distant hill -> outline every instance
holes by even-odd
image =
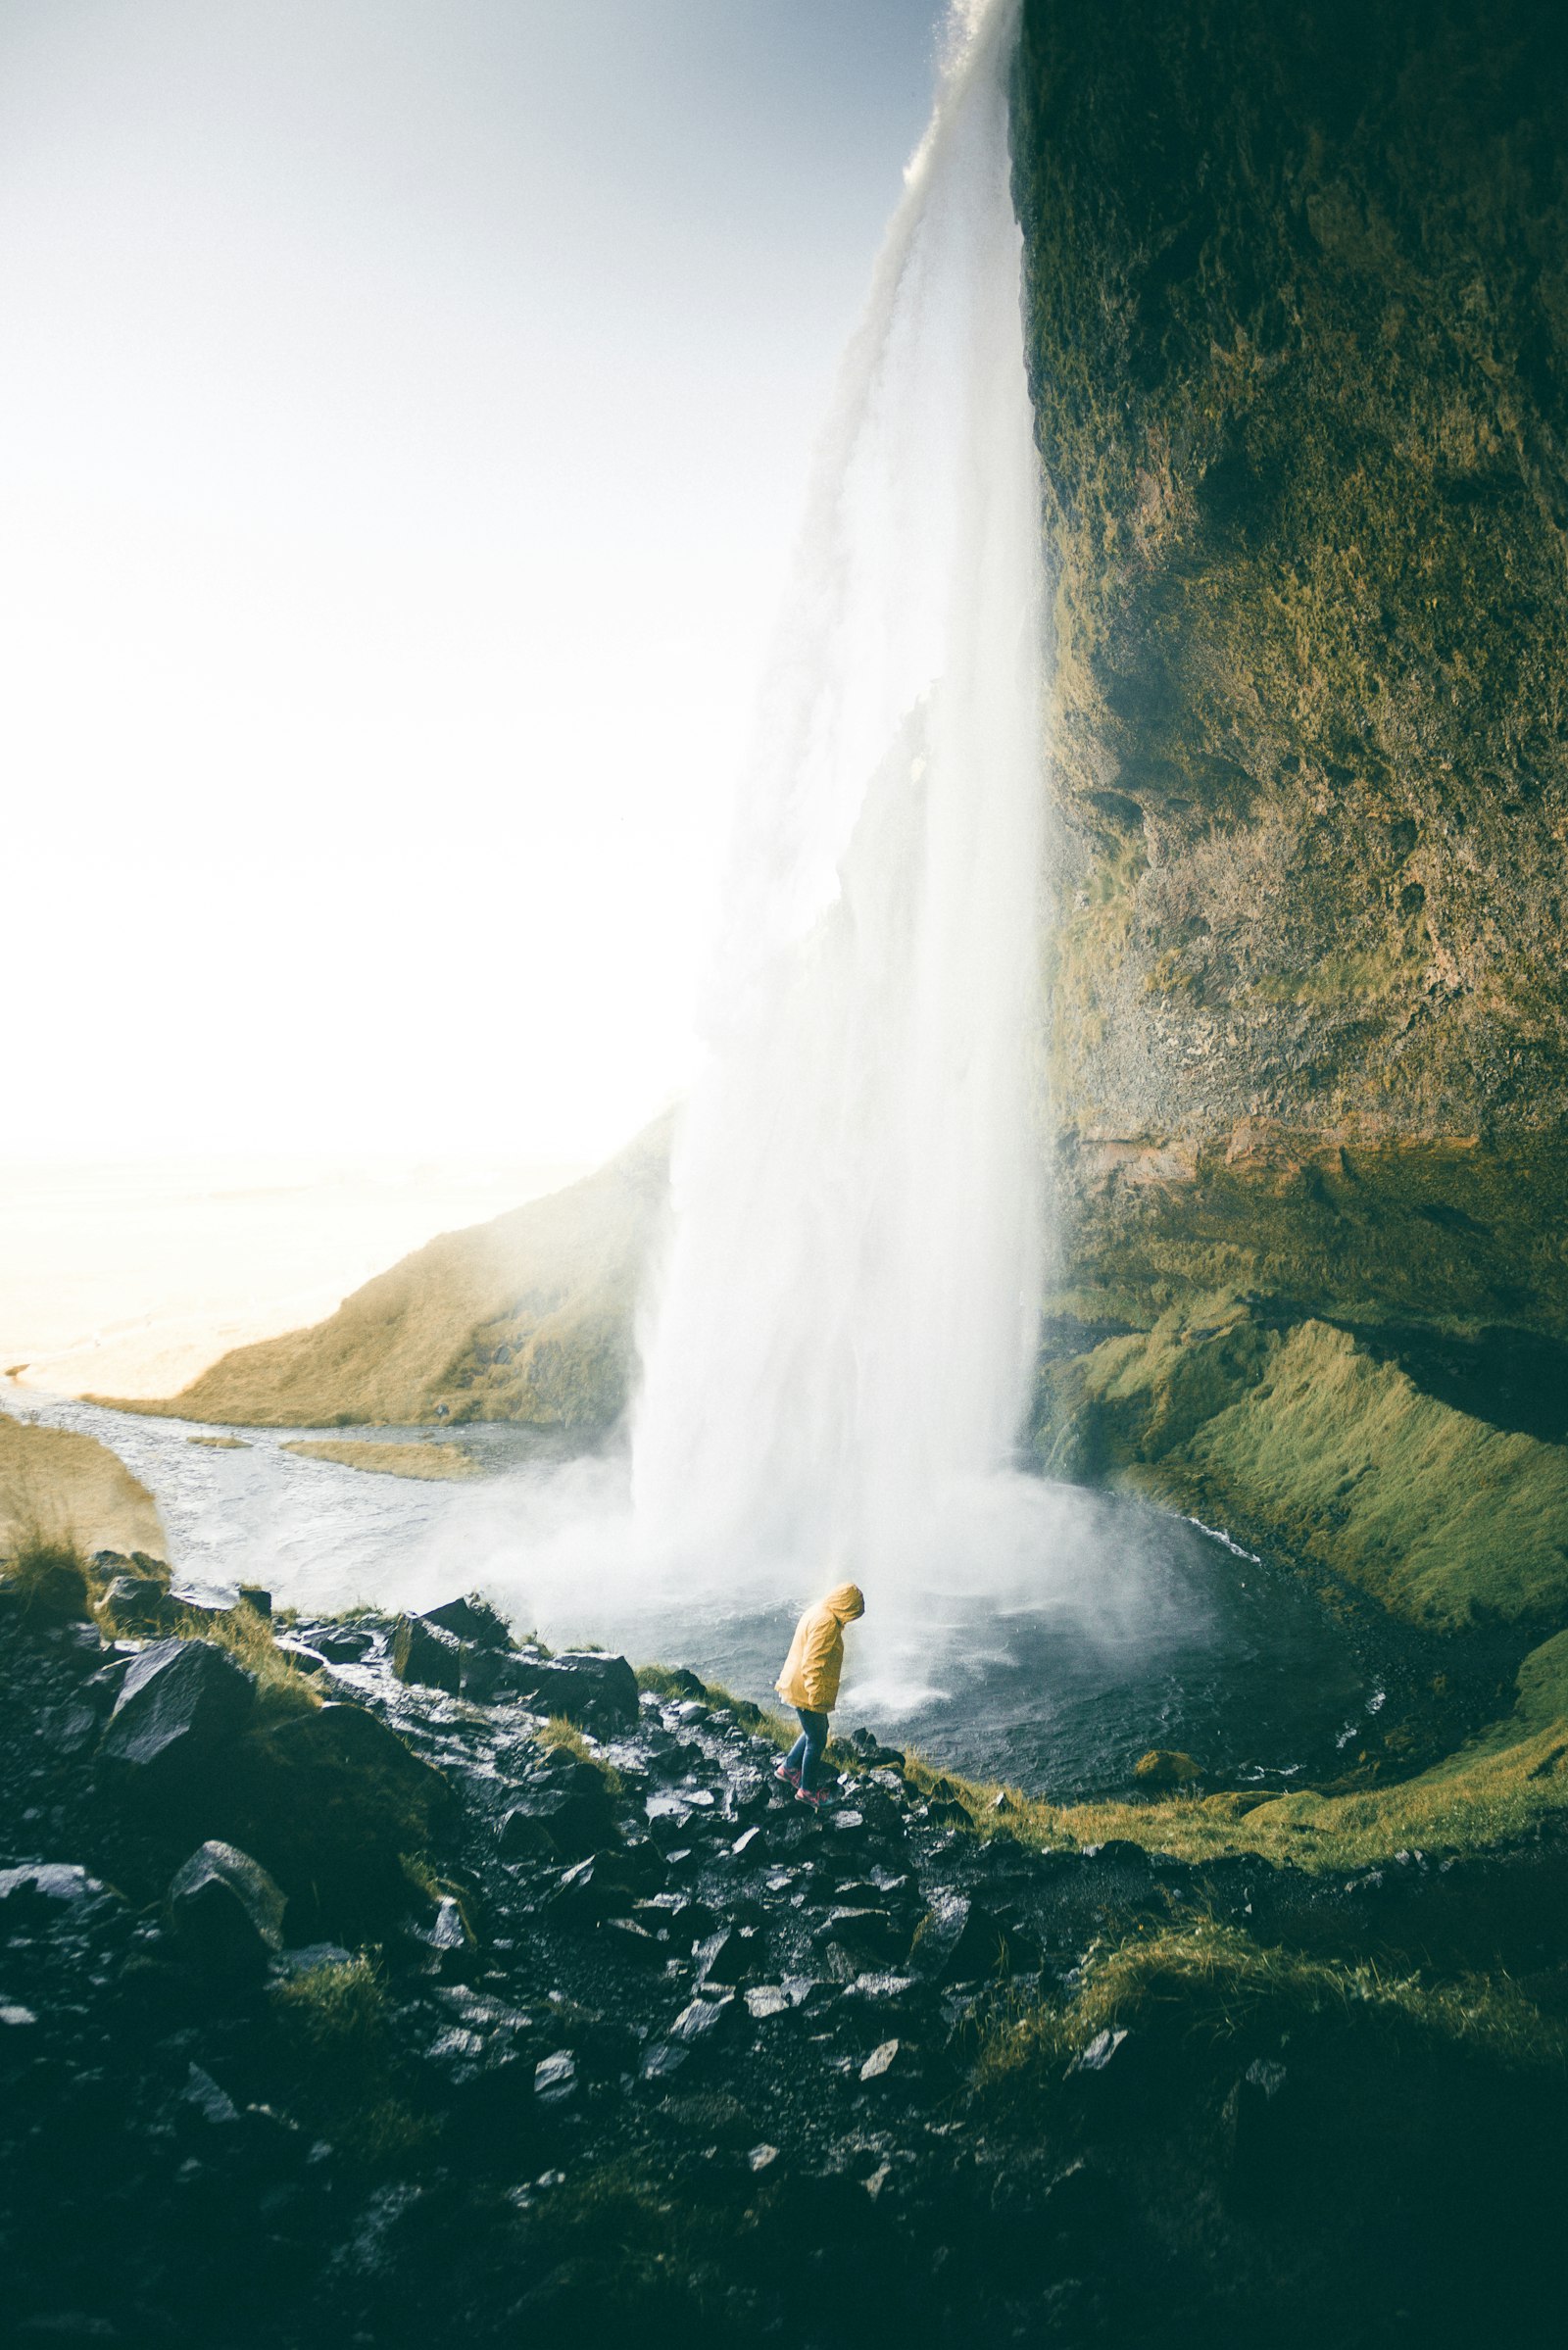
[[[168,1556],[167,1539],[153,1497],[115,1453],[85,1434],[22,1422],[0,1411],[0,1555],[8,1555],[32,1536],[74,1541],[87,1554],[102,1547],[128,1553],[139,1550],[161,1558]]]
[[[666,1205],[672,1118],[666,1116],[592,1176],[482,1225],[440,1236],[357,1291],[321,1324],[233,1350],[171,1399],[91,1398],[145,1413],[234,1425],[318,1426],[503,1420],[577,1430],[607,1429],[622,1414],[630,1390],[637,1297]]]

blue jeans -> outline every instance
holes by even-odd
[[[786,1757],[786,1767],[798,1773],[803,1788],[814,1790],[818,1768],[828,1739],[829,1720],[827,1714],[797,1707],[798,1718],[802,1726],[802,1734]]]

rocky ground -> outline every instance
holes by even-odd
[[[1131,1843],[1044,1852],[863,1733],[845,1748],[836,1802],[817,1815],[777,1783],[767,1721],[682,1672],[634,1673],[618,1657],[549,1657],[470,1600],[415,1620],[293,1625],[274,1641],[257,1603],[172,1635],[155,1575],[130,1571],[91,1619],[69,1594],[0,1594],[0,2139],[5,2179],[0,2262],[18,2338],[181,2345],[458,2342],[774,2339],[828,2346],[977,2341],[1354,2343],[1533,2338],[1553,2292],[1565,2096],[1561,2068],[1511,2042],[1500,1971],[1560,1991],[1568,1853],[1553,1843],[1446,1867],[1420,1854],[1332,1886],[1242,1855],[1196,1869]],[[1418,1964],[1440,1984],[1441,2031],[1407,1991]],[[1105,2003],[1118,1966],[1142,1986]]]

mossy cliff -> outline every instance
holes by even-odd
[[[1561,889],[1568,819],[1568,52],[1544,1],[1326,0],[1292,10],[1159,0],[1132,11],[1025,0],[1014,97],[1015,180],[1026,250],[1026,322],[1054,590],[1052,1092],[1069,1234],[1055,1271],[1040,1444],[1055,1462],[1210,1499],[1266,1535],[1300,1534],[1353,1571],[1359,1538],[1326,1531],[1337,1443],[1294,1407],[1295,1469],[1282,1467],[1279,1414],[1240,1405],[1204,1439],[1129,1436],[1130,1387],[1157,1388],[1164,1340],[1131,1362],[1132,1336],[1223,1289],[1245,1309],[1257,1397],[1306,1354],[1367,1387],[1363,1448],[1373,1476],[1396,1479],[1402,1373],[1427,1399],[1483,1426],[1449,1453],[1448,1474],[1468,1480],[1497,1430],[1555,1448],[1568,1433],[1567,1015]],[[1463,1612],[1456,1589],[1412,1566],[1374,1572],[1415,1611]],[[1312,1320],[1349,1335],[1290,1339]]]

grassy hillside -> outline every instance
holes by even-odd
[[[1282,1334],[1233,1297],[1222,1296],[1163,1314],[1152,1331],[1113,1338],[1045,1374],[1039,1444],[1047,1467],[1139,1489],[1341,1574],[1400,1616],[1446,1630],[1489,1620],[1554,1628],[1568,1611],[1568,1448],[1487,1424],[1425,1394],[1399,1368],[1361,1349],[1348,1333],[1310,1319]]]
[[[73,1543],[86,1554],[103,1547],[128,1554],[139,1550],[161,1558],[168,1553],[165,1533],[151,1494],[113,1452],[86,1435],[24,1423],[0,1413],[0,1555],[9,1554],[33,1538]]]
[[[492,1419],[588,1431],[612,1425],[628,1399],[637,1294],[666,1200],[671,1121],[665,1118],[590,1178],[478,1227],[441,1236],[358,1290],[322,1324],[231,1352],[167,1401],[121,1399],[122,1408],[226,1424],[319,1426]]]

